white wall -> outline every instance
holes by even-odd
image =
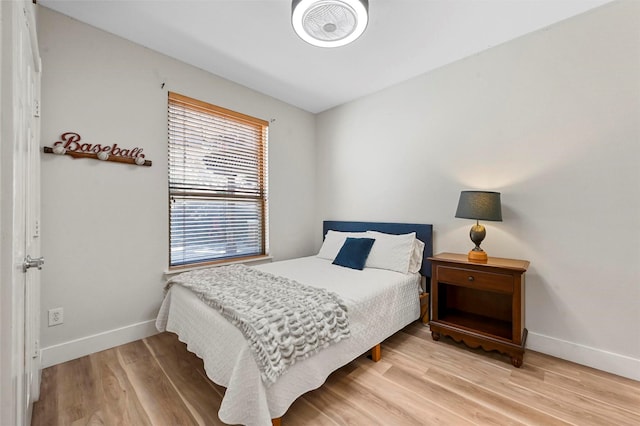
[[[165,271],[168,265],[167,108],[167,90],[173,91],[266,120],[276,119],[270,127],[269,146],[270,221],[271,253],[275,260],[310,254],[316,249],[313,236],[321,231],[315,227],[315,117],[311,114],[66,17],[43,7],[39,9],[38,29],[43,65],[42,94],[42,146],[51,146],[64,132],[77,131],[87,143],[117,144],[127,148],[140,147],[153,163],[151,168],[50,155],[42,155],[42,250],[47,262],[42,277],[42,339],[44,367],[143,336],[155,332],[153,321],[161,302]],[[46,327],[47,309],[64,307],[64,325]]]
[[[528,347],[640,380],[640,2],[628,1],[613,3],[319,115],[317,123],[318,151],[318,219],[401,221],[433,223],[435,251],[467,252],[473,245],[467,235],[473,221],[453,218],[461,189],[495,190],[502,193],[503,222],[486,222],[487,234],[483,247],[491,256],[530,259],[526,291],[526,324],[529,331]]]

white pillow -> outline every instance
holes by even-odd
[[[420,271],[422,264],[424,252],[425,243],[415,237],[414,245],[409,267],[409,273],[417,273]]]
[[[345,232],[330,230],[328,230],[317,257],[327,259],[333,261],[344,244],[347,237],[358,238],[363,238],[367,237],[366,232]]]
[[[372,247],[365,266],[366,267],[391,270],[407,274],[408,272],[414,250],[414,243],[416,239],[416,233],[405,234],[399,235],[387,234],[375,231],[366,231],[367,237],[372,238],[376,240]]]

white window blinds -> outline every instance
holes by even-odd
[[[170,227],[170,267],[174,268],[184,266],[267,255],[267,146],[268,122],[170,92],[168,108]]]

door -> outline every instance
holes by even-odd
[[[25,268],[24,262],[27,257],[37,258],[40,254],[39,232],[40,196],[39,111],[40,59],[38,53],[33,4],[27,0],[0,2],[1,38],[2,52],[0,78],[2,120],[0,126],[2,156],[0,162],[2,197],[0,224],[3,238],[0,249],[0,337],[2,341],[2,355],[0,363],[0,382],[2,397],[2,409],[0,415],[0,424],[29,425],[34,400],[39,397],[40,375],[39,330],[40,302],[39,274],[37,267]]]
[[[34,260],[23,265],[25,298],[25,324],[24,328],[25,340],[25,393],[25,408],[29,425],[33,403],[39,398],[41,369],[39,342],[40,338],[40,275],[39,271],[42,266],[43,260],[40,256],[40,130],[39,122],[40,94],[40,59],[37,53],[37,42],[32,42],[30,37],[35,37],[35,31],[29,31],[30,47],[24,54],[26,78],[24,92],[26,104],[23,113],[23,121],[20,127],[26,130],[22,140],[26,149],[22,173],[25,186],[24,197],[25,215],[25,246],[24,251],[27,257]],[[35,25],[35,19],[31,22]]]

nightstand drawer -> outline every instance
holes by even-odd
[[[437,265],[437,276],[439,282],[445,282],[451,284],[491,291],[511,294],[513,291],[514,279],[512,275],[480,271],[469,269],[464,269]]]

